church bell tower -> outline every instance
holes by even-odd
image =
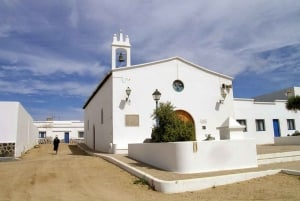
[[[126,35],[125,40],[122,31],[120,31],[118,37],[117,34],[114,34],[113,38],[112,47],[112,69],[123,67],[131,66],[131,53],[130,49],[131,45],[130,44],[128,35]]]

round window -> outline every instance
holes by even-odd
[[[175,80],[173,83],[173,87],[175,91],[180,92],[184,89],[184,85],[182,81],[178,80]]]

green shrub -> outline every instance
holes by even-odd
[[[154,126],[152,130],[151,139],[152,142],[166,142],[187,141],[191,141],[195,140],[195,132],[194,125],[190,122],[185,122],[179,118],[176,114],[174,110],[174,106],[169,102],[165,103],[160,103],[160,106],[156,109],[154,111],[153,116],[152,114],[153,119],[157,119],[158,121],[158,125]]]
[[[286,108],[289,110],[300,110],[300,96],[296,95],[298,96],[293,96],[289,98],[286,104]]]

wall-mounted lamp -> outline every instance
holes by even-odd
[[[126,103],[129,99],[129,97],[131,93],[131,90],[128,86],[126,90],[125,91],[127,96],[126,99]]]
[[[231,85],[227,85],[223,83],[221,86],[220,92],[221,94],[220,100],[218,102],[221,104],[223,104],[225,99],[227,95],[227,91],[230,89],[228,88],[232,86]]]
[[[227,90],[228,89],[232,88],[232,85],[227,85],[225,86]]]
[[[232,87],[232,85],[228,84],[228,85],[223,83],[221,87],[223,89],[231,89]]]

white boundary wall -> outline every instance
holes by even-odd
[[[19,102],[0,102],[0,109],[1,113],[0,118],[1,123],[0,126],[1,131],[0,138],[0,143],[15,143],[15,157],[19,157],[25,152],[31,148],[36,144],[36,140],[38,132],[37,128],[34,126],[32,117],[30,115]]]
[[[195,173],[215,171],[236,169],[257,167],[256,143],[254,139],[244,139],[242,140],[232,140],[210,141],[198,141],[163,143],[151,143],[129,144],[128,155],[131,158],[146,163],[155,167],[169,171],[180,173]]]
[[[15,157],[19,157],[28,150],[32,148],[33,146],[37,144],[37,137],[38,131],[37,127],[33,124],[33,120],[29,113],[27,112],[21,104],[19,104],[18,111],[18,118],[15,126],[17,127],[17,132],[15,152]]]

